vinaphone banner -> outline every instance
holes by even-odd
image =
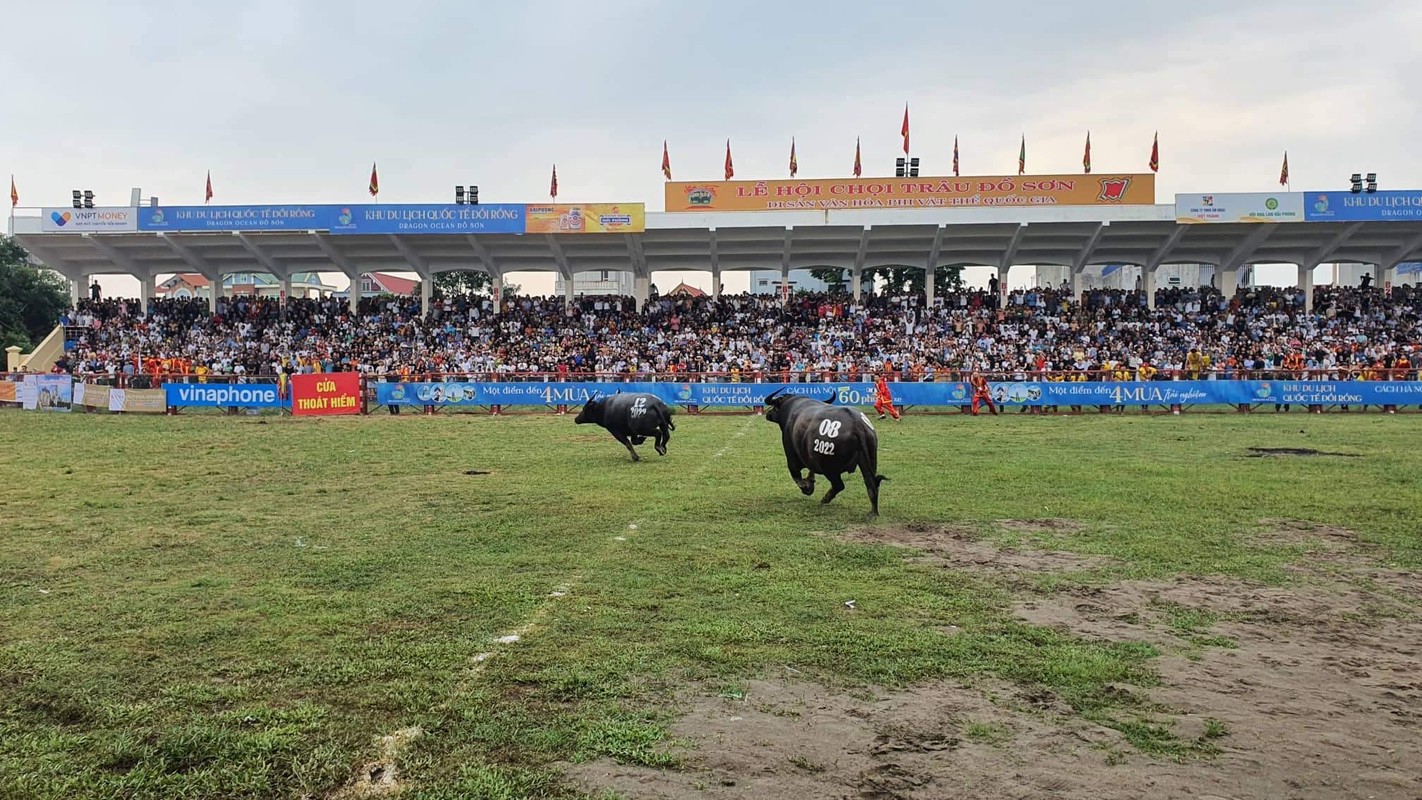
[[[669,212],[709,211],[827,210],[871,208],[1005,207],[1048,206],[1151,205],[1155,203],[1155,176],[1151,174],[1073,175],[962,177],[867,178],[665,183],[665,210]]]

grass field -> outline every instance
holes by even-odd
[[[800,496],[786,473],[775,426],[749,416],[680,416],[669,456],[636,463],[603,431],[550,416],[320,419],[54,415],[0,411],[0,484],[0,798],[319,798],[392,794],[405,798],[643,796],[591,771],[679,775],[711,797],[749,789],[714,779],[717,741],[686,733],[681,717],[700,702],[752,702],[768,681],[793,681],[866,702],[926,686],[967,687],[992,700],[976,718],[947,715],[962,757],[1031,745],[1023,731],[1084,725],[1111,734],[1098,763],[1204,770],[1248,745],[1239,720],[1211,711],[1192,734],[1176,722],[1191,710],[1169,700],[1169,664],[1204,665],[1250,648],[1250,617],[1153,593],[1148,605],[1164,634],[1110,635],[1024,616],[1020,604],[1203,579],[1272,597],[1342,580],[1371,597],[1338,622],[1411,624],[1420,600],[1384,577],[1414,575],[1422,561],[1418,506],[1422,435],[1414,418],[1381,416],[913,417],[881,428],[882,518],[871,525],[858,479],[829,507]],[[1052,697],[1049,712],[993,718],[1010,693]],[[828,780],[834,766],[792,752],[787,769],[807,781]],[[1321,544],[1328,536],[1277,536],[1278,531],[1349,531],[1348,561]],[[1248,447],[1303,447],[1358,456],[1252,457]],[[923,557],[936,537],[984,558]],[[913,784],[872,797],[943,797]],[[1023,559],[1053,552],[1053,568]]]

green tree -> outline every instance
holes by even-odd
[[[27,253],[14,239],[0,235],[0,350],[15,344],[28,351],[53,329],[63,311],[68,308],[70,300],[68,289],[63,280],[53,274],[30,266]]]
[[[924,269],[911,267],[893,267],[883,269],[886,289],[890,293],[913,294],[924,294]],[[939,266],[935,272],[935,296],[941,296],[950,291],[962,289],[962,266]]]
[[[436,297],[442,298],[450,295],[476,293],[486,293],[490,291],[492,282],[489,274],[483,271],[465,270],[442,272],[435,275],[433,281],[433,292]]]

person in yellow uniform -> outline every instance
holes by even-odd
[[[1189,351],[1186,358],[1185,365],[1187,376],[1189,380],[1199,380],[1203,367],[1203,358],[1200,352],[1197,348],[1192,347]]]
[[[1137,380],[1144,382],[1153,381],[1158,373],[1158,369],[1152,366],[1149,362],[1143,361],[1141,365],[1137,368]],[[1143,413],[1149,413],[1149,406],[1146,404],[1142,404],[1141,409]]]

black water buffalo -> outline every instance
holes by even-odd
[[[661,455],[666,456],[670,432],[676,428],[672,420],[672,410],[661,400],[652,394],[640,393],[619,394],[591,398],[584,404],[575,420],[575,424],[597,424],[608,431],[628,449],[634,462],[641,460],[633,446],[643,444],[648,436],[655,437],[655,449]]]
[[[778,390],[765,398],[766,419],[780,425],[784,450],[790,474],[804,495],[813,495],[815,474],[824,475],[832,486],[820,502],[829,504],[845,487],[841,475],[860,471],[870,498],[873,517],[878,515],[879,484],[886,479],[877,473],[877,433],[867,416],[855,409],[833,405],[833,394],[827,402],[797,395],[781,395]],[[808,476],[802,477],[802,470],[808,469]]]

